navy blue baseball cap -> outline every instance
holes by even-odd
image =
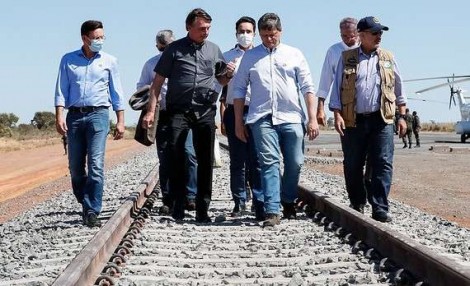
[[[387,31],[390,29],[386,26],[383,26],[378,19],[378,18],[372,16],[368,16],[359,20],[357,27],[358,32],[366,31],[367,30],[373,32],[377,32],[382,30]]]

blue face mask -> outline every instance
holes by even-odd
[[[103,47],[104,41],[103,39],[94,39],[92,40],[91,41],[91,45],[90,43],[89,47],[92,52],[97,52],[101,51],[102,47]]]

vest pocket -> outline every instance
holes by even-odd
[[[382,101],[383,106],[382,107],[383,116],[387,124],[393,122],[394,117],[395,113],[396,101],[396,97],[394,93],[393,89],[391,90],[383,90],[382,93],[383,97],[384,95],[384,99]]]

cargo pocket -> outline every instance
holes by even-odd
[[[393,91],[393,87],[392,89],[385,87],[389,90],[384,90],[383,93],[384,97],[385,97],[383,101],[383,109],[382,107],[383,113],[384,119],[385,119],[387,123],[392,123],[395,115],[396,101],[396,97]]]

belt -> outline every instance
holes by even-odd
[[[68,112],[75,113],[88,113],[96,111],[103,109],[107,109],[109,107],[105,106],[88,106],[78,107],[72,106],[68,108]]]
[[[357,119],[366,118],[374,117],[379,115],[380,117],[380,110],[377,111],[368,113],[357,113],[356,116]]]

